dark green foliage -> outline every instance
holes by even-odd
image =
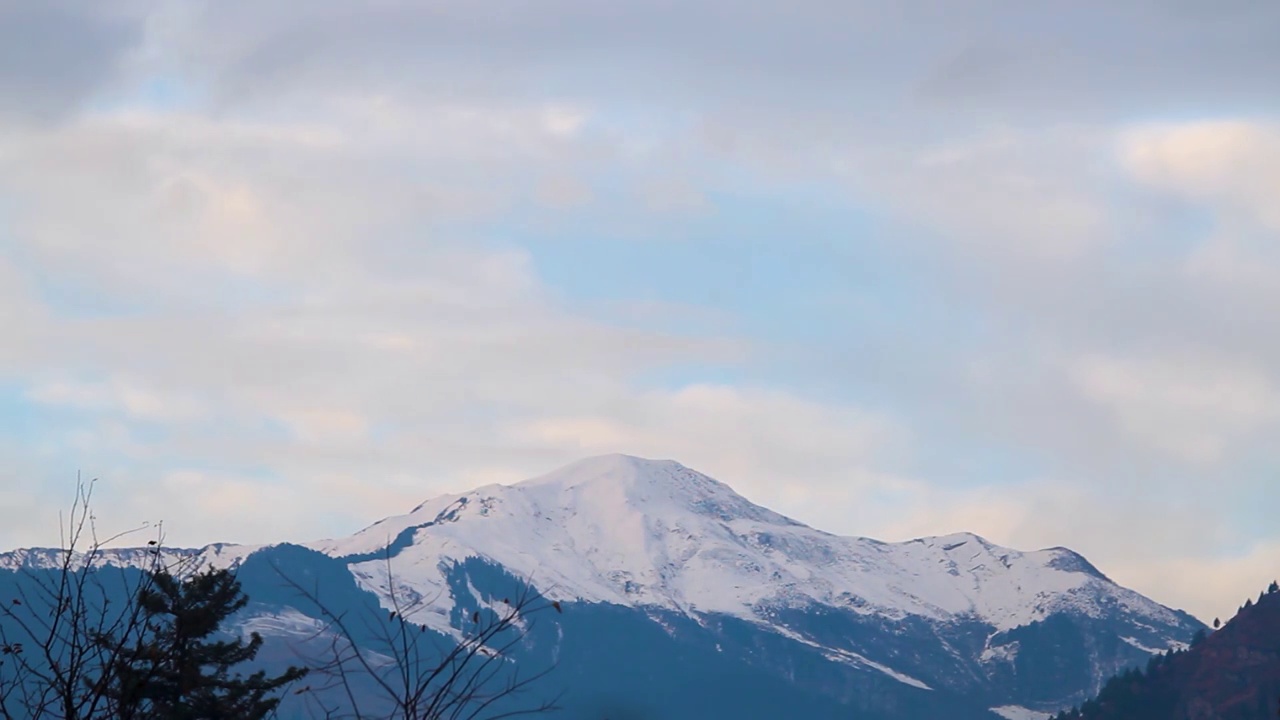
[[[1280,588],[1264,593],[1257,602],[1248,599],[1238,614],[1209,639],[1199,631],[1187,650],[1153,656],[1143,671],[1132,670],[1113,677],[1094,698],[1073,709],[1059,714],[1054,720],[1184,720],[1195,717],[1211,717],[1223,720],[1259,720],[1276,717],[1280,701],[1280,683],[1277,679],[1277,660],[1280,656],[1276,627],[1277,594]],[[1215,619],[1214,628],[1222,625]]]
[[[305,670],[291,667],[278,677],[268,677],[262,670],[246,677],[232,671],[233,667],[255,659],[263,639],[255,632],[246,643],[243,638],[228,639],[217,637],[223,622],[249,602],[233,573],[226,569],[212,569],[181,579],[162,571],[155,574],[152,582],[136,599],[145,619],[147,633],[135,644],[119,651],[109,692],[121,720],[257,720],[270,714],[280,701],[274,692],[305,675]],[[110,638],[100,637],[97,642],[111,642]]]
[[[1078,708],[1061,713],[1053,720],[1091,720],[1105,718],[1109,720],[1170,720],[1174,709],[1172,700],[1156,697],[1145,691],[1150,685],[1160,682],[1168,675],[1171,664],[1181,653],[1168,653],[1152,656],[1145,670],[1131,669],[1111,678],[1095,698],[1085,702]]]

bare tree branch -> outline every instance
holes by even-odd
[[[0,598],[0,718],[7,720],[84,720],[121,717],[123,712],[109,690],[129,647],[151,631],[138,598],[150,589],[157,573],[181,574],[188,571],[192,558],[184,554],[171,555],[165,551],[163,524],[148,524],[100,538],[92,506],[95,481],[78,480],[69,513],[59,516],[60,548],[46,556],[30,551],[14,574],[14,598]],[[105,548],[127,537],[147,531],[155,533],[142,549],[127,551],[140,555],[115,567],[106,562]],[[56,559],[51,565],[42,561],[45,557]]]
[[[319,706],[326,718],[366,717],[357,686],[362,680],[371,686],[396,720],[492,720],[547,712],[556,709],[560,697],[531,703],[526,707],[498,710],[498,703],[513,698],[548,676],[555,666],[522,677],[512,652],[525,641],[535,615],[560,606],[547,600],[531,584],[523,583],[514,597],[504,598],[497,608],[478,608],[464,614],[462,626],[451,643],[443,645],[427,625],[413,622],[418,615],[431,609],[433,601],[421,598],[406,600],[395,581],[389,546],[386,551],[385,616],[366,611],[355,622],[347,613],[334,610],[321,599],[319,586],[306,587],[276,566],[276,573],[299,597],[318,608],[324,622],[321,632],[332,636],[324,656],[312,659],[312,677],[329,677],[328,689],[341,688],[350,707]],[[388,717],[384,709],[378,717]]]

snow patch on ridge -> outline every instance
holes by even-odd
[[[1156,648],[1152,648],[1142,644],[1140,641],[1133,637],[1126,636],[1119,638],[1124,642],[1138,649],[1153,655],[1161,654],[1165,652],[1164,650]]]
[[[858,653],[846,650],[824,646],[802,635],[784,627],[769,627],[772,631],[802,644],[821,650],[829,660],[872,668],[904,684],[924,690],[932,691],[931,687],[917,679],[880,663],[873,661]]]
[[[302,636],[313,636],[324,630],[327,625],[323,622],[289,607],[282,611],[252,614],[244,618],[239,625],[240,633],[246,637],[251,633],[256,632],[265,636],[281,635]]]
[[[1009,720],[1049,720],[1053,714],[1032,710],[1024,707],[1012,705],[991,708],[991,711]]]

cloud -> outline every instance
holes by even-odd
[[[1128,169],[1139,181],[1190,200],[1208,202],[1225,211],[1245,213],[1273,231],[1280,231],[1280,212],[1277,201],[1280,195],[1280,127],[1261,122],[1238,120],[1221,120],[1167,125],[1143,126],[1129,131],[1123,139],[1122,156]]]
[[[1081,358],[1069,371],[1085,397],[1107,408],[1122,431],[1187,461],[1204,462],[1216,460],[1236,441],[1254,434],[1280,420],[1280,396],[1267,375],[1253,368],[1232,366],[1212,358],[1157,357],[1139,360],[1093,356]]]
[[[1280,61],[1273,5],[1121,2],[1057,8],[915,1],[879,6],[818,0],[759,7],[717,0],[669,2],[420,3],[267,2],[48,4],[36,9],[0,0],[1,31],[56,38],[50,46],[0,42],[0,106],[0,392],[35,431],[1,447],[15,462],[3,486],[44,493],[82,467],[104,477],[104,513],[134,518],[171,511],[174,541],[265,540],[344,532],[438,492],[533,475],[592,451],[676,457],[824,530],[894,536],[973,529],[1018,546],[1069,544],[1160,598],[1208,608],[1211,597],[1139,572],[1140,561],[1166,568],[1265,547],[1272,529],[1246,522],[1258,488],[1268,488],[1280,346],[1275,340],[1277,136],[1264,98]],[[57,505],[46,495],[37,503],[4,503],[4,539],[47,536],[35,517]],[[232,526],[205,512],[225,496],[251,508]],[[1233,583],[1214,602],[1237,602]]]
[[[218,523],[193,516],[182,488],[201,479],[247,498],[261,484],[253,506],[277,508],[278,518],[246,517],[240,540],[278,540],[283,529],[302,537],[358,527],[468,478],[544,471],[545,450],[500,447],[499,432],[508,422],[546,412],[580,412],[600,397],[625,397],[638,374],[686,363],[736,363],[747,355],[747,343],[728,337],[694,337],[633,324],[608,324],[563,306],[523,248],[458,231],[474,214],[523,201],[523,184],[593,156],[574,139],[586,116],[561,104],[444,106],[436,118],[428,108],[383,104],[371,109],[336,104],[334,112],[309,121],[218,119],[181,111],[107,110],[47,128],[26,128],[7,137],[0,156],[13,252],[0,268],[13,282],[3,284],[7,336],[0,379],[19,385],[31,411],[54,414],[42,440],[53,454],[110,479],[116,495],[108,507],[134,518],[144,508],[171,509],[173,541],[204,542],[217,538]],[[177,468],[189,474],[187,485],[168,481]],[[484,474],[475,462],[496,449]]]
[[[113,81],[128,52],[138,43],[143,35],[145,16],[126,3],[110,9],[104,4],[91,6],[60,0],[32,4],[14,0],[0,1],[0,118],[39,123],[62,121],[87,103]]]
[[[1209,490],[1189,494],[1171,491],[1156,484],[1152,488],[1100,486],[1086,478],[1046,477],[1014,486],[988,485],[965,489],[949,489],[920,484],[903,505],[903,512],[882,518],[873,535],[890,541],[962,531],[975,532],[996,543],[1024,550],[1066,546],[1081,553],[1112,580],[1208,621],[1217,616],[1227,619],[1244,598],[1256,593],[1274,578],[1277,549],[1272,541],[1241,542],[1228,521],[1204,509],[1222,500]]]
[[[1280,130],[1273,121],[1223,120],[1139,126],[1122,135],[1122,156],[1127,170],[1138,182],[1185,203],[1200,205],[1213,213],[1214,229],[1186,258],[1183,272],[1196,281],[1213,283],[1234,292],[1274,299],[1280,256],[1276,241],[1280,234],[1280,211],[1276,210],[1280,184]]]
[[[731,481],[735,488],[755,501],[828,529],[852,530],[861,514],[856,507],[858,499],[880,492],[893,491],[902,481],[883,469],[904,446],[903,430],[890,419],[863,410],[810,401],[776,390],[697,384],[675,390],[623,395],[598,402],[594,413],[570,415],[549,414],[512,427],[514,441],[557,449],[565,459],[618,451],[649,457],[671,457],[700,470]]]
[[[0,157],[7,180],[1,186],[12,201],[13,228],[35,261],[73,263],[85,282],[108,283],[113,292],[164,289],[167,294],[192,294],[191,281],[221,282],[223,276],[291,276],[296,283],[319,282],[326,270],[358,256],[365,262],[401,262],[404,258],[379,258],[377,253],[441,245],[428,228],[465,217],[473,209],[502,205],[518,197],[519,188],[466,180],[482,170],[498,174],[502,166],[535,172],[537,162],[556,163],[565,152],[556,131],[541,126],[540,111],[514,108],[507,118],[485,124],[462,115],[434,130],[455,140],[428,144],[416,140],[400,148],[417,155],[400,161],[432,169],[432,174],[402,177],[384,167],[382,144],[396,145],[399,130],[350,135],[341,117],[327,124],[214,121],[197,116],[139,113],[90,116],[70,126],[12,136]],[[417,222],[425,230],[416,239],[402,236],[404,224]],[[474,138],[475,154],[458,147],[467,137]],[[456,169],[453,187],[441,192]]]
[[[1280,575],[1280,544],[1273,542],[1259,542],[1236,554],[1204,553],[1156,559],[1140,563],[1129,563],[1120,569],[1118,575],[1138,587],[1152,588],[1157,597],[1167,598],[1168,603],[1188,610],[1207,623],[1220,617],[1224,622],[1235,613],[1235,609],[1264,589]]]
[[[277,101],[370,84],[391,94],[458,95],[582,94],[640,105],[707,109],[713,105],[756,112],[841,112],[907,124],[933,112],[960,121],[1017,116],[1049,121],[1071,112],[1091,118],[1131,114],[1135,109],[1177,110],[1184,98],[1206,96],[1220,103],[1253,102],[1255,89],[1264,85],[1279,56],[1264,29],[1277,19],[1273,7],[1244,2],[1208,13],[1184,2],[1171,7],[1140,0],[1066,9],[1026,8],[1013,12],[999,3],[985,2],[959,9],[930,0],[880,6],[809,0],[779,8],[706,0],[694,3],[621,1],[604,8],[581,0],[506,4],[498,13],[487,3],[450,3],[429,8],[413,2],[383,2],[358,9],[333,0],[312,1],[303,13],[290,3],[230,0],[194,18],[186,33],[172,37],[173,51],[227,103]]]
[[[872,155],[871,164],[856,158],[847,162],[859,192],[882,197],[910,221],[923,223],[947,241],[958,245],[953,254],[978,253],[995,263],[1035,263],[1055,265],[1106,249],[1114,240],[1114,227],[1110,222],[1108,202],[1097,184],[1098,172],[1084,159],[1101,154],[1103,146],[1097,131],[1089,128],[1055,128],[1044,131],[994,130],[888,157]]]
[[[80,410],[118,414],[133,420],[157,422],[189,420],[200,416],[203,412],[198,402],[188,397],[174,396],[163,396],[135,381],[119,377],[103,383],[84,383],[73,381],[51,381],[39,383],[28,390],[28,398],[39,404],[74,408]]]
[[[16,362],[18,356],[23,355],[31,337],[36,334],[46,314],[43,305],[39,300],[35,284],[21,268],[7,258],[0,257],[0,332],[7,341],[0,344],[0,373],[8,366]]]

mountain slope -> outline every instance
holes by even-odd
[[[491,486],[426,502],[407,515],[387,519],[347,539],[312,544],[315,548],[358,565],[381,562],[388,542],[397,560],[417,567],[430,558],[480,556],[551,585],[551,593],[569,599],[766,619],[771,608],[816,603],[896,619],[912,616],[940,620],[971,616],[1001,630],[1014,629],[1067,610],[1096,618],[1118,610],[1176,626],[1186,618],[1108,580],[1079,555],[1062,548],[1025,553],[996,546],[973,534],[959,534],[892,544],[828,534],[748,502],[725,485],[676,463],[613,455],[585,460],[553,473],[511,486]],[[436,590],[429,575],[414,575],[406,583],[425,583],[418,590]]]
[[[411,597],[434,597],[446,591],[445,577],[436,567],[475,556],[535,582],[550,595],[566,601],[612,604],[648,613],[663,611],[707,622],[731,618],[827,654],[832,661],[883,674],[911,687],[984,693],[994,706],[1055,710],[1095,693],[1105,678],[1125,666],[1145,662],[1150,650],[1182,646],[1202,624],[1113,583],[1080,556],[1062,547],[1026,553],[1000,547],[968,533],[896,543],[831,535],[748,502],[726,485],[676,463],[615,455],[588,459],[514,486],[493,486],[429,500],[406,515],[386,519],[349,538],[312,544],[314,548],[348,563],[370,588],[388,587],[388,553],[397,590]]]
[[[1088,701],[1079,711],[1062,714],[1063,720],[1260,720],[1276,717],[1280,708],[1280,587],[1273,584],[1269,592],[1243,607],[1236,616],[1220,629],[1186,651],[1153,660],[1143,672],[1133,671],[1112,679],[1095,700]]]
[[[692,707],[741,707],[734,717],[775,717],[780,713],[751,715],[750,708],[804,708],[803,717],[960,718],[1037,717],[1083,701],[1122,668],[1145,663],[1153,651],[1183,646],[1203,624],[1113,583],[1079,555],[1062,548],[1024,552],[996,546],[975,535],[961,534],[896,543],[831,535],[753,504],[724,484],[676,463],[614,455],[588,459],[513,486],[492,485],[427,501],[405,515],[384,519],[350,537],[310,543],[304,548],[212,546],[202,551],[202,561],[257,567],[276,564],[291,571],[312,566],[318,577],[345,578],[362,592],[340,596],[339,603],[390,607],[389,588],[405,601],[423,600],[429,607],[414,620],[445,636],[457,632],[461,608],[476,607],[478,588],[525,579],[565,607],[556,627],[531,639],[526,660],[556,662],[560,681],[578,692],[567,717],[591,717],[595,706],[621,708],[661,687],[684,687],[681,699],[640,713],[646,717],[703,718]],[[289,643],[314,630],[314,610],[279,590],[279,578],[259,572],[247,575],[246,591],[261,601],[251,622]],[[41,567],[49,559],[39,553],[0,555],[0,567]],[[133,556],[121,551],[114,560],[127,565]]]

